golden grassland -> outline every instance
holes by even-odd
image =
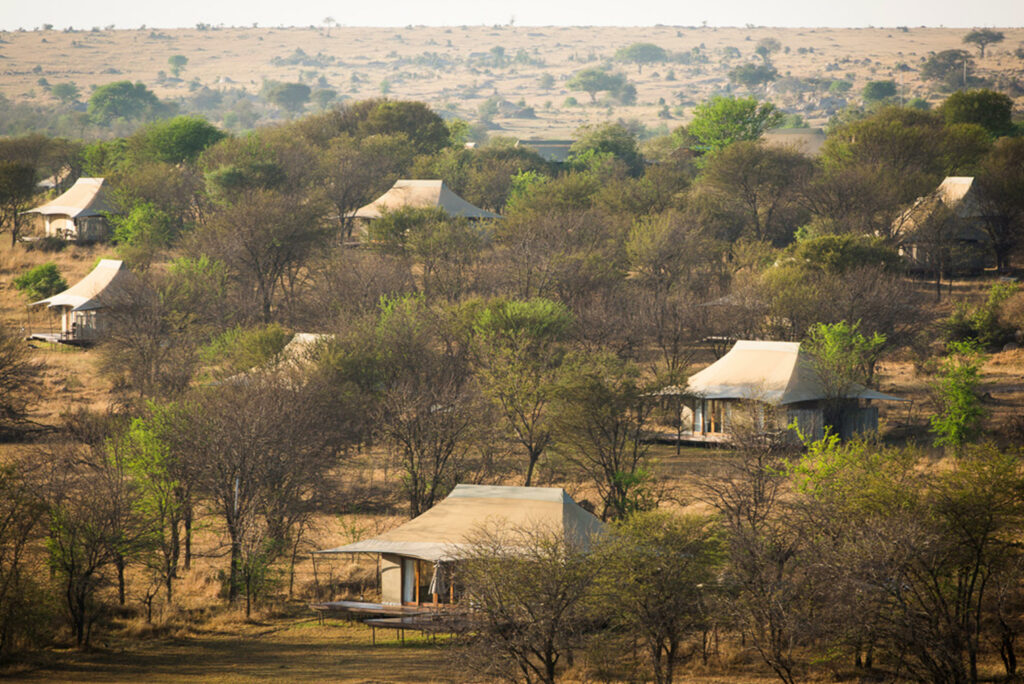
[[[781,76],[851,79],[853,100],[868,81],[895,79],[904,98],[922,97],[936,103],[943,98],[915,71],[930,53],[950,49],[970,49],[961,42],[966,30],[947,28],[874,28],[854,29],[800,28],[600,27],[412,26],[404,28],[272,28],[150,29],[17,31],[0,33],[0,93],[9,98],[60,106],[38,82],[42,77],[52,84],[72,81],[82,89],[84,100],[92,87],[123,79],[143,82],[164,99],[188,97],[192,81],[214,89],[231,88],[257,93],[265,80],[314,82],[320,77],[341,95],[355,100],[381,96],[384,81],[390,98],[420,100],[465,119],[476,119],[479,103],[494,95],[535,108],[537,118],[496,118],[496,134],[553,138],[569,136],[580,125],[615,118],[634,118],[649,126],[676,126],[688,117],[693,106],[726,85],[728,70],[737,64],[760,61],[753,53],[759,39],[776,38],[784,49],[771,57]],[[710,56],[709,65],[651,64],[639,71],[627,63],[611,65],[627,74],[638,90],[636,106],[590,105],[587,94],[567,90],[566,80],[580,68],[598,66],[612,58],[617,49],[635,42],[652,42],[672,52],[687,52],[698,46]],[[974,74],[1021,80],[1024,64],[1013,52],[1024,43],[1024,28],[1007,28],[1004,42],[989,47],[984,60],[978,59]],[[271,60],[291,56],[298,47],[311,57],[323,53],[332,62],[323,66],[274,65]],[[522,50],[531,59],[496,68],[483,63],[492,48],[501,46],[510,61]],[[179,78],[158,83],[159,71],[169,72],[167,58],[180,53],[190,60]],[[765,96],[796,111],[805,104],[801,96],[776,93],[770,85]],[[430,65],[422,58],[430,53],[458,60],[454,65]],[[685,106],[670,119],[658,118],[663,103]],[[720,64],[720,49],[735,47],[742,57]],[[556,80],[553,88],[542,89],[539,77],[547,72]],[[574,96],[582,106],[564,106],[568,96]],[[1011,93],[1021,108],[1024,99]],[[824,123],[820,116],[810,122]]]
[[[339,499],[330,503],[332,511],[367,510],[373,513],[319,516],[309,533],[307,549],[298,557],[291,599],[259,604],[251,620],[223,603],[218,576],[226,568],[226,536],[216,515],[201,515],[196,527],[194,567],[177,582],[175,605],[169,609],[156,600],[153,625],[141,617],[142,570],[128,568],[128,610],[110,617],[110,625],[98,631],[94,650],[83,653],[69,647],[52,649],[9,667],[3,674],[36,681],[74,682],[185,681],[221,682],[276,681],[351,681],[442,682],[463,680],[466,675],[453,667],[444,645],[408,637],[403,647],[391,633],[378,633],[379,645],[371,646],[369,629],[360,624],[332,621],[320,625],[306,605],[309,601],[343,598],[375,598],[375,571],[370,561],[339,558],[318,560],[315,569],[308,550],[338,545],[398,525],[406,516],[399,498],[400,474],[382,450],[354,455],[337,474]],[[61,414],[80,408],[106,409],[109,399],[109,384],[97,371],[97,352],[34,344],[32,355],[45,365],[45,384],[34,419],[44,424],[58,424]],[[48,319],[39,312],[27,317],[24,298],[12,288],[10,280],[36,264],[55,260],[70,284],[86,274],[98,258],[115,255],[110,246],[70,247],[54,255],[0,245],[0,324],[38,330]],[[893,439],[927,439],[928,379],[909,358],[884,362],[879,371],[881,390],[909,398],[908,403],[883,407],[883,430]],[[690,447],[681,449],[660,445],[652,448],[655,470],[672,505],[693,511],[702,509],[693,499],[696,478],[721,471],[729,455],[717,450]],[[984,368],[983,382],[993,426],[1024,412],[1024,349],[993,354]],[[695,664],[681,674],[681,682],[772,682],[753,652],[731,643],[723,651],[724,670],[708,673]],[[955,300],[981,301],[991,281],[959,281],[935,310],[937,316],[949,312]],[[563,486],[578,500],[597,498],[587,486],[567,480],[555,462],[537,473],[543,483]],[[0,445],[0,458],[32,450],[32,445]],[[282,595],[290,580],[284,573],[279,579]],[[628,665],[620,665],[620,677],[629,678]],[[581,669],[575,679],[585,681],[589,675]]]

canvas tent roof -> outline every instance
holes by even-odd
[[[33,303],[32,307],[45,304],[49,307],[70,307],[74,311],[84,311],[104,307],[103,298],[113,296],[124,283],[133,276],[121,260],[102,259],[94,269],[75,285],[53,296]]]
[[[44,215],[65,215],[75,218],[101,215],[112,210],[111,206],[107,203],[103,186],[104,178],[79,178],[72,187],[62,194],[50,201],[38,207],[29,210],[24,213],[36,213]]]
[[[894,225],[898,234],[906,235],[913,234],[917,229],[925,224],[939,208],[940,204],[952,211],[954,216],[959,220],[957,227],[957,239],[979,242],[987,242],[990,238],[980,227],[971,224],[984,218],[984,213],[974,191],[974,177],[953,177],[945,178],[936,189],[927,195],[920,197],[896,219]]]
[[[748,399],[762,401],[775,405],[782,405],[823,399],[827,395],[806,352],[801,352],[799,343],[789,342],[740,340],[719,360],[690,378],[685,391],[669,388],[664,394],[690,394],[709,399]],[[846,396],[852,398],[900,401],[898,397],[885,394],[857,385]]]
[[[604,527],[596,517],[582,508],[561,488],[490,486],[460,484],[442,501],[416,518],[373,538],[318,552],[323,554],[346,553],[390,553],[433,561],[458,559],[476,530],[488,523],[517,528],[538,526],[563,533],[569,538],[584,543]]]
[[[567,161],[571,153],[571,148],[575,141],[567,139],[562,140],[550,139],[519,139],[514,146],[518,147],[523,147],[534,151],[547,161],[563,163]]]
[[[497,214],[481,209],[471,204],[450,190],[443,180],[398,180],[386,193],[371,203],[360,208],[350,215],[355,218],[370,219],[380,218],[384,213],[405,208],[440,208],[450,216],[480,219],[491,218],[500,218]]]

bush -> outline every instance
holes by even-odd
[[[64,250],[67,245],[67,241],[58,237],[49,236],[28,242],[23,243],[26,251],[38,251],[46,253],[56,253]]]
[[[1017,294],[1017,284],[1001,283],[993,286],[984,305],[971,310],[966,303],[959,303],[950,316],[943,324],[945,340],[949,343],[964,342],[973,342],[985,349],[998,349],[1014,339],[1015,330],[1012,321],[1008,321],[1003,312],[1003,305]],[[1017,306],[1017,300],[1013,298],[1013,304]]]
[[[61,292],[68,287],[66,280],[61,276],[55,262],[47,262],[31,269],[13,280],[14,287],[21,292],[31,301],[37,301]]]

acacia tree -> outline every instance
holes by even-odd
[[[985,56],[985,51],[988,45],[1001,42],[1006,38],[1002,32],[989,29],[975,29],[964,35],[963,42],[973,44],[979,49],[980,57],[983,60]]]
[[[597,490],[602,502],[601,519],[606,520],[623,518],[634,512],[651,508],[656,504],[649,482],[650,474],[644,467],[648,446],[642,439],[642,433],[650,415],[654,402],[650,392],[641,385],[639,371],[636,366],[608,353],[574,354],[564,365],[559,388],[555,421],[560,448],[567,459]]]
[[[635,63],[638,68],[638,74],[642,72],[642,68],[644,64],[666,61],[668,56],[665,49],[652,43],[638,42],[619,49],[615,55],[616,59],[625,62]]]
[[[20,336],[0,325],[0,436],[7,437],[22,431],[30,425],[29,414],[30,409],[41,393],[41,379],[42,365],[30,358],[27,346]]]
[[[580,647],[588,619],[586,602],[597,573],[597,567],[580,545],[569,540],[563,532],[544,529],[502,529],[491,526],[480,529],[468,540],[469,552],[460,575],[466,600],[474,607],[474,631],[463,640],[472,668],[486,677],[554,684],[560,663],[572,659],[572,652]]]
[[[22,212],[27,209],[35,191],[35,168],[29,164],[17,161],[0,160],[0,233],[4,230],[10,232],[12,248],[16,243],[24,223]]]
[[[535,467],[553,438],[550,412],[556,389],[559,369],[564,355],[562,344],[573,318],[564,306],[546,299],[527,300],[499,300],[491,303],[478,314],[474,323],[477,375],[485,393],[500,406],[504,419],[517,440],[526,451],[527,463],[524,486],[531,486]]]
[[[601,541],[595,554],[601,570],[597,584],[599,596],[607,598],[612,623],[629,633],[640,636],[646,644],[656,684],[670,684],[674,680],[675,666],[689,657],[682,649],[684,639],[706,630],[710,620],[709,603],[722,558],[720,533],[708,517],[651,511],[634,515],[616,524]]]

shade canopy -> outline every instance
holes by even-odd
[[[133,276],[121,260],[102,259],[94,269],[75,285],[55,295],[33,303],[32,306],[67,307],[74,311],[83,311],[101,308],[120,291],[121,287]]]
[[[398,180],[386,193],[373,202],[353,212],[350,216],[363,219],[378,219],[385,213],[410,208],[416,209],[437,208],[443,210],[449,217],[464,217],[474,219],[482,219],[501,218],[496,214],[479,208],[471,204],[450,190],[443,180]]]
[[[709,399],[757,400],[776,405],[783,405],[825,399],[828,395],[808,354],[800,350],[800,343],[790,342],[740,340],[719,360],[690,378],[686,388],[667,388],[662,394],[687,394]],[[852,385],[846,393],[846,398],[903,401],[899,398],[866,388],[860,385]]]
[[[24,213],[37,213],[43,215],[65,215],[72,218],[96,216],[100,216],[113,211],[112,207],[107,203],[103,186],[104,178],[80,178],[67,191],[45,204],[27,211]]]
[[[362,553],[385,553],[417,558],[430,561],[450,561],[465,557],[475,533],[485,526],[496,525],[514,529],[540,529],[566,535],[565,539],[585,545],[604,525],[593,515],[582,508],[561,488],[468,485],[460,484],[443,501],[419,516],[391,530],[373,538],[317,552],[323,554]]]

